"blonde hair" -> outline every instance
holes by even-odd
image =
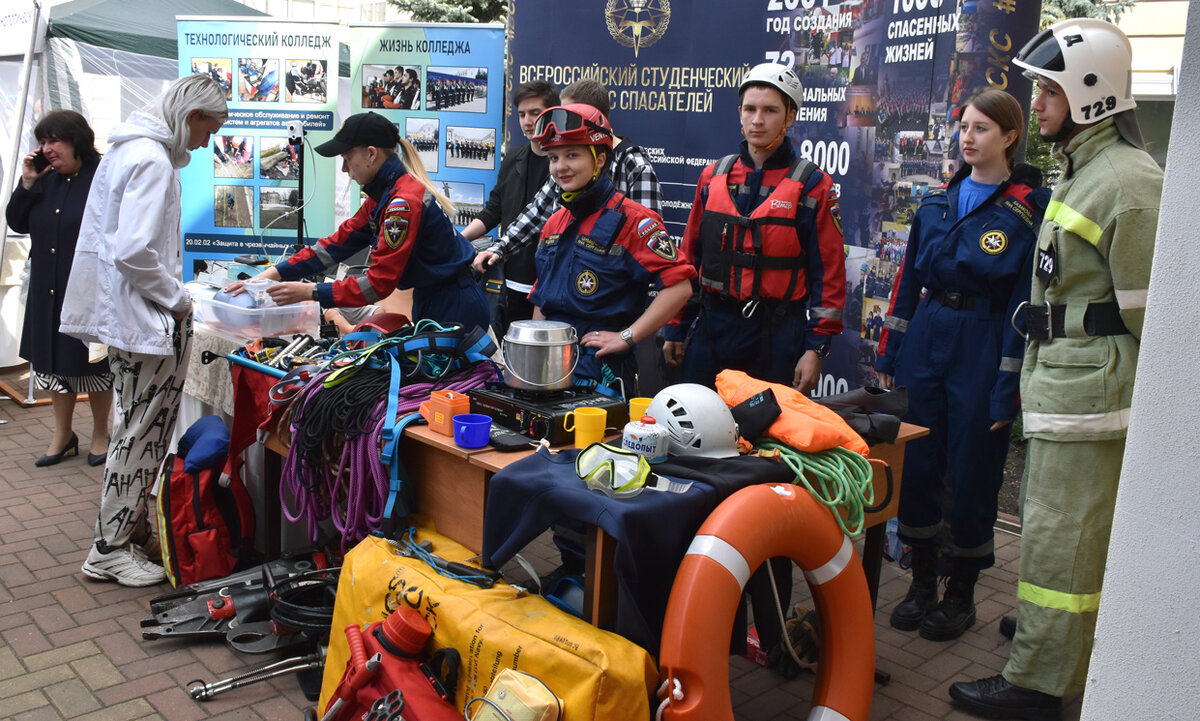
[[[457,212],[455,205],[446,195],[435,187],[422,163],[415,147],[405,138],[401,137],[399,143],[402,153],[402,161],[409,173],[429,191],[448,216],[453,218]]]
[[[190,140],[190,129],[186,119],[193,110],[198,110],[202,115],[220,119],[222,124],[228,120],[228,111],[224,89],[208,75],[190,75],[173,82],[162,95],[153,100],[144,110],[162,120],[172,135],[170,156],[173,167],[182,168],[191,159],[188,147]]]

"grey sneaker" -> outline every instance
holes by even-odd
[[[135,545],[124,548],[113,549],[107,553],[102,553],[93,545],[81,570],[88,577],[99,580],[112,581],[129,587],[141,587],[154,585],[164,582],[166,578],[163,568],[149,560],[141,549]]]

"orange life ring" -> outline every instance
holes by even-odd
[[[700,528],[678,570],[668,602],[660,654],[660,714],[663,719],[733,720],[728,677],[728,641],[739,599],[752,571],[772,556],[789,557],[803,569],[821,621],[821,649],[810,721],[867,721],[874,682],[874,616],[864,573],[850,539],[841,532],[829,511],[816,502],[804,488],[790,485],[758,485],[739,490],[717,507]]]

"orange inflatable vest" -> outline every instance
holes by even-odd
[[[840,531],[831,514],[804,489],[793,485],[757,485],[740,490],[718,506],[700,528],[678,570],[668,602],[660,654],[660,718],[676,721],[733,721],[728,678],[728,641],[739,599],[752,572],[768,558],[786,555],[802,567],[820,617],[821,649],[810,721],[867,721],[874,683],[874,615],[863,569],[849,538]]]
[[[813,401],[792,387],[755,379],[741,371],[726,369],[716,375],[716,390],[728,406],[732,407],[768,388],[772,389],[782,412],[767,431],[767,435],[797,450],[814,453],[841,446],[864,456],[868,454],[869,448],[865,441],[839,416],[832,410]]]

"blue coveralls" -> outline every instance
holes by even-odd
[[[660,281],[664,287],[695,276],[694,269],[685,261],[666,232],[658,214],[618,194],[607,174],[601,174],[589,188],[554,214],[543,229],[535,257],[537,282],[529,300],[549,319],[573,324],[580,338],[594,330],[618,332],[628,327],[646,311],[650,284]],[[632,351],[598,358],[591,354],[582,355],[575,372],[576,378],[611,384],[614,375],[622,378],[628,393],[634,390],[636,363]],[[609,374],[604,374],[604,365],[610,366]]]
[[[1018,305],[1028,299],[1037,230],[1050,193],[1046,190],[1007,181],[965,217],[958,218],[959,183],[971,170],[966,164],[943,191],[934,192],[921,203],[911,226],[907,249],[886,319],[876,370],[894,375],[896,385],[908,387],[910,411],[904,420],[930,428],[930,435],[908,444],[898,514],[900,539],[913,546],[938,546],[943,527],[944,478],[952,491],[949,552],[963,568],[984,569],[994,564],[993,529],[1011,427],[989,430],[993,422],[1015,419],[1018,408],[1018,386],[1024,341],[1009,322]]]

